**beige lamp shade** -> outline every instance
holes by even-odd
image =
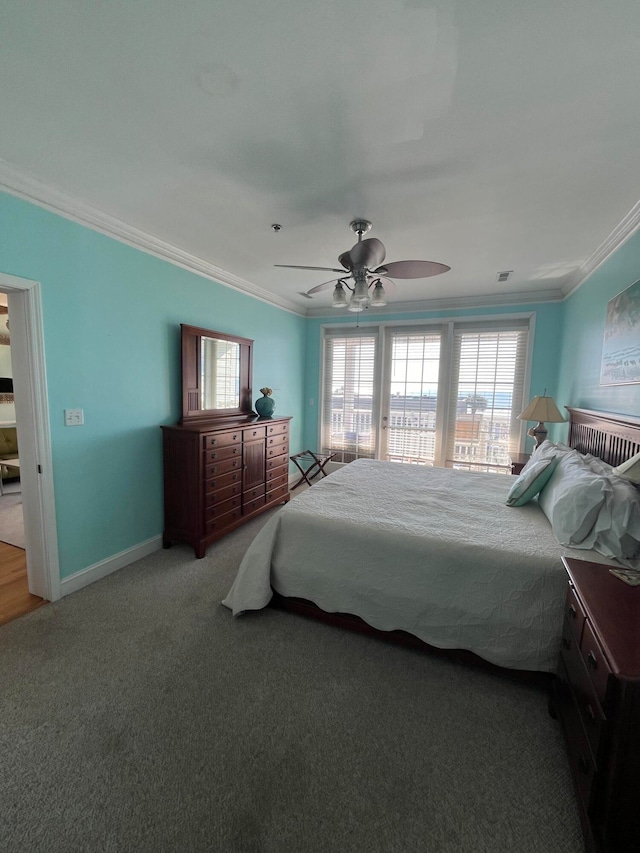
[[[564,422],[565,419],[558,409],[553,399],[545,395],[534,397],[527,407],[517,417],[522,420],[537,421],[537,425],[528,429],[527,434],[535,439],[537,449],[547,437],[548,432],[543,422]]]
[[[639,484],[640,482],[640,452],[618,466],[612,469],[613,473],[626,479],[634,483]]]
[[[517,417],[522,420],[554,423],[565,422],[565,418],[558,409],[552,397],[544,395],[534,397],[527,407]]]

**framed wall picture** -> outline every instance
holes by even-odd
[[[605,326],[600,381],[600,385],[616,385],[640,383],[640,280],[634,283],[608,302]]]

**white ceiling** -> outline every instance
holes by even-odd
[[[3,0],[0,9],[0,184],[14,188],[27,178],[44,199],[52,191],[121,221],[229,274],[230,280],[302,312],[331,304],[331,290],[310,301],[297,294],[329,278],[331,274],[274,269],[275,263],[335,266],[339,254],[356,242],[348,223],[357,216],[373,220],[372,233],[386,244],[387,260],[424,259],[450,264],[452,271],[436,278],[398,282],[393,307],[413,302],[524,300],[532,291],[558,298],[582,278],[586,263],[639,200],[640,3],[636,0],[320,0],[102,0]],[[501,270],[515,271],[507,285],[495,281]]]

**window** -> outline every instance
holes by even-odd
[[[522,409],[527,367],[529,318],[477,321],[452,321],[443,324],[405,327],[389,326],[382,330],[362,327],[349,333],[325,331],[323,367],[324,371],[322,406],[322,452],[338,452],[338,460],[347,462],[360,457],[375,457],[404,463],[461,468],[471,470],[510,473],[510,456],[519,450],[523,424],[516,417]]]
[[[454,327],[453,335],[452,380],[446,429],[445,466],[450,467],[491,471],[508,471],[510,462],[510,455],[518,451],[522,425],[516,418],[523,407],[523,395],[528,338],[528,328],[502,324],[495,329],[483,328],[476,330],[463,327]]]
[[[348,462],[358,458],[374,458],[376,451],[376,420],[374,416],[374,385],[378,344],[378,335],[367,334],[359,335],[326,335],[324,340],[321,449],[323,453],[336,453],[336,461]]]

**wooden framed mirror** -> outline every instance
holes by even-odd
[[[252,415],[252,340],[230,335],[217,331],[181,324],[182,380],[182,420],[221,418],[246,415]]]

